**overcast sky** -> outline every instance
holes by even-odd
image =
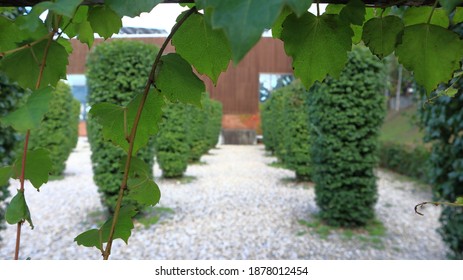
[[[123,26],[130,27],[138,27],[153,28],[164,29],[169,32],[176,21],[177,17],[182,11],[188,9],[176,4],[159,4],[149,13],[143,13],[138,17],[133,18],[125,17],[123,19]],[[315,14],[316,12],[316,6],[313,4],[309,11]],[[325,9],[326,5],[321,3],[320,8],[322,13]]]

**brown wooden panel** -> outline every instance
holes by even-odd
[[[279,40],[271,38],[262,38],[258,43],[245,57],[237,66],[230,64],[226,72],[222,73],[216,86],[205,76],[200,77],[205,81],[207,91],[211,93],[211,97],[222,102],[223,108],[225,114],[258,114],[258,105],[259,73],[292,73],[291,60],[284,52],[283,43]],[[71,40],[74,50],[70,57],[70,62],[68,66],[68,74],[80,74],[85,73],[85,61],[89,50],[87,46],[76,40]],[[158,37],[150,37],[148,38],[113,38],[108,40],[137,40],[161,46],[166,38]],[[94,46],[103,42],[103,39],[95,39]],[[171,52],[175,50],[170,44],[166,52]]]

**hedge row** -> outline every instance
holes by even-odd
[[[119,105],[126,105],[137,94],[142,92],[151,67],[151,62],[158,50],[155,46],[136,41],[117,40],[97,45],[87,58],[87,83],[89,92],[88,101],[90,106],[102,102],[107,102]],[[125,154],[123,150],[103,140],[101,127],[90,114],[87,123],[87,131],[92,153],[91,157],[95,183],[97,184],[103,203],[111,213],[115,206],[120,185],[123,175],[120,167],[120,163]],[[140,149],[136,156],[153,166],[154,162],[154,144],[152,140],[147,147]],[[125,200],[124,203],[134,203]]]
[[[429,182],[429,177],[430,167],[428,163],[430,158],[430,151],[426,148],[422,146],[411,147],[408,145],[391,142],[381,142],[379,146],[379,152],[378,150],[380,168],[381,167],[388,169],[403,175],[411,177],[426,183]]]
[[[78,128],[80,109],[80,102],[73,97],[70,86],[61,81],[57,85],[52,100],[50,101],[49,108],[40,127],[31,131],[29,142],[29,149],[33,149],[41,147],[49,150],[51,159],[53,163],[51,174],[57,176],[63,173],[66,165],[65,164],[73,148],[76,146],[78,137]]]
[[[262,119],[263,139],[266,149],[274,153],[277,157],[279,161],[295,172],[298,180],[309,180],[311,176],[310,149],[310,143],[307,100],[306,96],[308,93],[298,80],[289,85],[274,91],[271,96],[262,106]]]
[[[198,162],[203,155],[216,146],[219,136],[221,128],[222,110],[222,106],[220,102],[211,99],[205,94],[202,101],[202,109],[191,105],[187,105],[179,103],[170,103],[164,111],[163,121],[158,134],[155,139],[156,158],[163,173],[163,176],[167,178],[182,177],[187,168],[188,162]]]

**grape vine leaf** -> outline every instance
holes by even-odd
[[[102,127],[103,137],[128,152],[129,144],[127,139],[133,126],[134,121],[143,95],[139,94],[125,107],[109,103],[98,103],[92,106],[90,113]],[[136,136],[132,153],[136,153],[139,149],[147,144],[149,137],[156,134],[158,130],[158,123],[162,116],[162,108],[165,104],[162,95],[153,90],[148,93],[142,113],[138,124]]]
[[[16,224],[23,221],[27,221],[33,230],[34,227],[28,206],[25,200],[25,196],[23,191],[18,191],[16,195],[15,195],[7,206],[5,216],[6,221],[10,224]]]
[[[39,127],[45,114],[48,110],[50,102],[53,96],[51,87],[47,87],[42,89],[34,91],[29,97],[24,105],[15,111],[12,112],[0,119],[3,124],[12,126],[16,130],[20,132],[25,132],[30,129]]]
[[[58,38],[57,42],[62,46],[63,46],[68,54],[71,54],[73,50],[72,44],[71,44],[70,40],[66,39],[65,39],[61,37],[62,38]]]
[[[452,19],[452,23],[455,24],[457,24],[463,22],[463,7],[457,7],[455,11],[454,15]]]
[[[25,180],[27,178],[38,191],[43,184],[48,182],[49,173],[50,173],[52,169],[53,163],[50,158],[49,151],[40,147],[39,149],[28,151],[26,158]],[[13,165],[13,172],[12,177],[19,180],[21,173],[22,161],[23,155],[20,155]]]
[[[12,173],[12,167],[10,166],[5,166],[0,168],[0,186],[2,186],[7,185],[10,177],[11,177]]]
[[[312,4],[313,1],[312,0],[308,1],[294,0],[285,0],[284,3],[293,10],[295,14],[299,17],[306,13]]]
[[[151,167],[147,164],[142,160],[136,157],[132,157],[131,160],[129,173],[129,177],[135,177],[152,178],[152,172],[150,171]],[[121,172],[123,172],[126,164],[127,156],[124,156],[121,161]]]
[[[0,52],[6,51],[9,50],[16,48],[16,44],[20,39],[20,35],[19,37],[20,32],[18,27],[15,25],[13,21],[5,17],[0,16],[0,31],[1,29],[0,38]]]
[[[95,247],[102,250],[101,245],[108,242],[111,226],[113,221],[113,217],[112,217],[106,221],[100,229],[92,229],[82,233],[73,240],[79,245],[87,247]],[[116,223],[113,239],[121,239],[127,244],[129,238],[131,234],[131,231],[134,227],[132,217],[136,215],[137,212],[133,206],[125,206],[120,209],[119,216]]]
[[[457,34],[440,26],[429,24],[419,24],[405,27],[402,42],[396,49],[396,54],[401,64],[409,70],[413,72],[417,82],[425,87],[428,94],[437,87],[439,83],[446,82],[451,79],[454,71],[460,69],[460,61],[463,55],[463,42]]]
[[[360,0],[350,0],[340,12],[340,16],[352,24],[362,26],[365,19],[365,15],[366,11],[364,2]]]
[[[4,57],[0,62],[0,70],[2,71],[13,80],[17,82],[21,87],[26,88],[35,89],[37,80],[39,76],[41,65],[48,42],[47,40],[43,40],[42,42],[25,49],[13,53]],[[52,41],[49,46],[41,81],[40,88],[46,87],[49,85],[55,86],[58,81],[66,78],[66,69],[68,62],[68,54],[65,48],[55,41]]]
[[[399,39],[399,38],[403,31],[404,27],[402,21],[399,17],[393,16],[387,16],[385,17],[377,18],[373,18],[368,21],[364,24],[363,30],[362,39],[366,46],[368,46],[373,54],[377,55],[380,59],[390,54],[394,51]]]
[[[455,8],[457,6],[463,3],[463,0],[439,0],[440,5],[442,6],[447,13],[448,14],[450,14]]]
[[[161,194],[160,190],[156,183],[151,179],[147,177],[142,177],[138,178],[130,178],[127,184],[129,192],[126,197],[134,200],[143,205],[149,205],[153,206],[157,204],[160,200]]]
[[[121,27],[122,27],[122,23],[121,19],[116,12],[113,11],[110,7],[106,6],[93,6],[89,9],[88,16],[88,20],[93,30],[94,31],[104,38],[107,39],[112,36],[112,34],[118,33]]]
[[[66,16],[67,17],[73,17],[74,13],[77,8],[81,3],[84,0],[58,0],[54,2],[48,1],[42,2],[37,4],[34,8],[39,9],[48,10],[52,11],[57,14]]]
[[[139,0],[135,1],[119,0],[106,0],[105,3],[107,5],[113,10],[121,17],[126,16],[131,17],[135,17],[139,15],[143,12],[149,12],[158,4],[163,0]]]
[[[292,12],[290,8],[285,6],[283,10],[281,12],[279,16],[272,27],[272,37],[275,38],[281,38],[281,34],[283,29],[282,25],[287,16],[291,14]]]
[[[286,53],[293,58],[293,67],[295,76],[299,77],[307,88],[311,87],[315,81],[322,81],[327,75],[338,76],[344,67],[347,60],[347,52],[351,50],[353,33],[348,23],[340,19],[339,15],[324,14],[319,17],[307,13],[299,19],[294,15],[289,15],[283,24],[282,40],[283,40]]]
[[[199,1],[200,7],[207,8],[211,8],[211,21],[214,29],[223,29],[230,43],[233,61],[237,64],[260,39],[265,28],[270,28],[278,17],[284,5],[284,0],[237,0],[233,1],[211,0],[203,0]]]
[[[403,21],[405,26],[413,25],[423,23],[427,23],[428,19],[430,15],[434,8],[427,6],[423,6],[421,7],[409,7],[404,13],[403,17]],[[449,19],[446,13],[443,9],[435,8],[430,23],[436,25],[442,26],[443,28],[447,28],[449,25]]]
[[[174,53],[172,53],[162,56],[160,65],[156,80],[156,85],[163,95],[173,102],[179,101],[183,103],[189,103],[201,107],[201,95],[205,90],[204,84],[192,71],[191,65],[179,55]]]
[[[325,14],[339,14],[344,7],[346,6],[342,4],[328,4],[325,9],[324,15]]]
[[[205,22],[203,14],[193,14],[188,18],[175,34],[172,40],[172,44],[175,46],[177,54],[179,54],[192,65],[193,65],[198,72],[207,75],[216,85],[220,73],[226,70],[229,64],[231,57],[231,51],[226,39],[225,35],[222,30],[214,30]]]
[[[39,17],[43,11],[42,9],[38,9],[34,7],[27,15],[22,15],[15,19],[15,25],[22,31],[18,34],[22,39],[22,44],[29,43],[38,39],[44,36],[48,33],[46,26],[43,22]]]
[[[88,10],[89,10],[87,6],[80,6],[77,10],[75,15],[72,19],[68,19],[64,20],[62,25],[68,27],[63,31],[71,38],[76,36],[79,41],[88,45],[89,49],[92,45],[94,40],[94,33],[92,28],[90,24],[87,20],[88,14]]]
[[[455,203],[463,205],[463,197],[458,197],[455,202]]]

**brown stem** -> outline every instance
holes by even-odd
[[[196,8],[193,7],[176,23],[161,47],[153,63],[149,77],[145,86],[142,98],[138,108],[128,140],[129,144],[127,159],[124,169],[124,176],[119,190],[118,197],[113,217],[113,219],[107,244],[103,254],[103,259],[108,260],[111,253],[111,249],[115,230],[120,210],[125,189],[127,188],[127,184],[133,150],[137,129],[146,100],[152,84],[154,84],[155,78],[155,73],[160,61],[162,54],[175,33],[188,17],[197,11]]]
[[[29,43],[17,48],[3,52],[0,52],[0,57],[3,57],[9,54],[25,49],[30,48],[35,45],[47,39],[53,38],[53,37],[55,33],[53,32],[52,32],[40,38],[33,42]]]
[[[23,151],[21,166],[21,172],[19,180],[20,180],[20,187],[19,191],[24,192],[26,162],[28,146],[30,135],[30,130],[27,130],[26,132],[24,144]],[[40,65],[39,73],[35,87],[35,89],[39,89],[41,84],[42,79],[44,70],[46,64],[46,60],[53,37],[57,30],[54,30],[48,34],[47,33],[48,40],[47,44],[45,48],[41,64]],[[21,236],[21,228],[24,221],[20,221],[17,225],[17,229],[15,249],[14,259],[17,260],[19,259],[20,242]]]

